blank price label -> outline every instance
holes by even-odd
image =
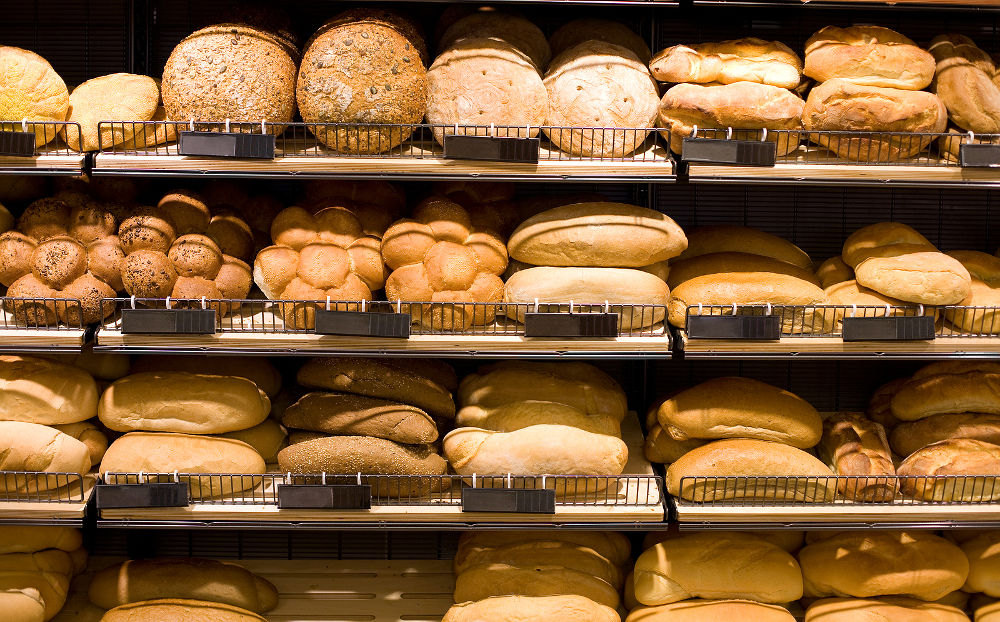
[[[216,312],[211,309],[131,309],[127,308],[122,310],[121,331],[126,334],[216,334]]]
[[[31,132],[11,131],[0,131],[0,155],[6,156],[25,157],[30,157],[34,156],[36,139],[35,133]]]
[[[778,315],[733,315],[723,316],[689,315],[686,322],[688,339],[713,339],[763,341],[774,341],[780,339],[780,324]]]
[[[371,486],[359,484],[331,485],[320,484],[282,484],[277,487],[278,509],[371,509]]]
[[[189,505],[189,491],[188,484],[184,482],[163,482],[161,483],[126,484],[97,484],[95,492],[95,501],[98,509],[145,508],[172,507],[185,507]]]
[[[619,315],[614,313],[545,313],[527,312],[525,316],[525,337],[560,338],[612,338],[618,336]]]
[[[539,159],[540,142],[539,138],[444,135],[444,158],[449,159],[482,160],[516,163],[537,163]]]
[[[462,488],[462,506],[463,512],[522,513],[545,514],[555,514],[555,491],[551,489],[517,489],[485,488]]]
[[[929,340],[935,339],[934,316],[890,316],[888,317],[844,317],[843,322],[843,328],[842,337],[843,341],[906,341]]]
[[[991,168],[1000,167],[1000,145],[988,144],[961,144],[959,148],[960,164],[963,167],[976,168]]]
[[[179,153],[184,156],[215,157],[243,159],[274,159],[276,142],[273,134],[265,134],[181,131],[179,136],[178,149]]]
[[[776,143],[771,141],[730,140],[698,138],[684,138],[683,143],[682,161],[690,163],[718,164],[740,166],[771,167],[775,166],[776,160]]]
[[[317,310],[315,318],[315,333],[323,335],[356,336],[409,339],[410,335],[412,319],[409,314],[384,312]]]

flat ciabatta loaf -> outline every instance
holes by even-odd
[[[918,90],[927,87],[934,78],[934,59],[931,54],[919,48],[912,40],[890,29],[876,26],[854,26],[846,28],[827,26],[811,36],[806,42],[804,74],[820,82],[841,78],[863,86]]]
[[[763,84],[788,89],[795,89],[801,81],[802,61],[792,49],[780,42],[763,40],[758,38],[744,38],[714,43],[702,43],[690,45],[676,45],[659,52],[650,63],[651,72],[656,79],[669,83],[712,83],[729,84],[743,81]]]

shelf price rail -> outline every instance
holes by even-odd
[[[0,174],[80,175],[85,171],[86,153],[82,151],[82,136],[79,122],[6,121],[0,123]]]
[[[91,340],[92,329],[83,323],[83,313],[80,300],[65,298],[46,298],[0,297],[0,343],[5,352],[35,352],[71,350],[78,351]]]
[[[0,471],[0,524],[43,525],[57,525],[78,526],[82,524],[95,482],[94,476],[66,472]]]

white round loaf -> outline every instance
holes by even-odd
[[[77,367],[50,360],[26,356],[0,356],[0,420],[20,421],[48,425],[74,423],[90,419],[97,414],[98,391],[95,381],[88,373]]]

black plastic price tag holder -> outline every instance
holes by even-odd
[[[315,333],[323,335],[359,336],[408,339],[410,335],[412,319],[410,314],[385,312],[317,310],[315,317]]]
[[[96,504],[98,509],[145,508],[188,507],[189,503],[189,488],[186,482],[152,482],[140,484],[98,484],[95,489]]]
[[[761,341],[775,341],[780,339],[780,324],[778,315],[688,315],[686,324],[687,336],[691,339],[715,339]]]
[[[991,168],[1000,167],[1000,145],[990,144],[961,144],[959,148],[959,157],[961,167],[972,168]]]
[[[121,331],[125,334],[216,334],[216,312],[212,309],[138,309],[124,308],[122,312]]]
[[[449,159],[482,160],[516,163],[537,163],[539,159],[540,139],[536,138],[448,135],[444,135],[444,158]]]
[[[346,510],[357,509],[362,510],[371,508],[371,486],[359,484],[277,484],[277,504],[279,509],[335,509]]]
[[[514,489],[492,488],[462,488],[462,512],[521,513],[546,514],[555,514],[555,491],[551,489]]]
[[[713,139],[701,138],[684,138],[683,143],[682,161],[689,163],[697,163],[763,167],[774,167],[776,162],[776,143],[772,141],[734,140]]]
[[[933,316],[890,316],[888,317],[844,317],[843,322],[842,338],[844,342],[852,341],[904,341],[931,340],[935,339],[935,325]]]
[[[10,131],[0,131],[0,155],[4,156],[27,157],[31,157],[35,155],[36,136],[34,132]]]
[[[571,338],[578,337],[609,338],[618,337],[618,329],[619,317],[617,313],[556,313],[526,312],[524,320],[526,337],[564,337]]]
[[[245,159],[274,159],[276,142],[274,134],[261,134],[214,132],[182,131],[179,136],[178,151],[180,155],[189,156],[234,158]]]

